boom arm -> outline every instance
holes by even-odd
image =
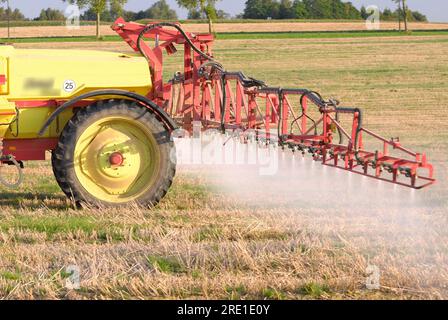
[[[201,121],[203,129],[216,128],[222,130],[231,129],[246,133],[253,132],[259,140],[269,143],[277,143],[284,148],[289,147],[294,151],[307,152],[323,164],[381,180],[417,189],[434,184],[433,167],[428,161],[425,154],[412,151],[403,147],[398,138],[386,139],[362,126],[362,111],[357,108],[340,107],[338,101],[332,100],[325,101],[318,93],[305,89],[288,89],[266,86],[264,82],[246,77],[242,72],[227,72],[212,56],[213,36],[208,34],[197,35],[184,32],[178,24],[162,23],[154,23],[147,26],[135,23],[128,23],[119,18],[112,27],[133,49],[147,58],[152,72],[154,90],[148,95],[179,123],[186,130],[192,130],[192,121]],[[175,44],[184,45],[184,72],[178,75],[168,83],[163,83],[163,49],[170,55],[176,52]],[[380,143],[382,149],[375,151],[365,150],[365,140],[368,136],[371,142]],[[343,127],[341,117],[350,118],[350,130]],[[155,47],[151,48],[144,42],[144,38],[155,39]],[[335,134],[339,135],[339,140],[335,141]]]

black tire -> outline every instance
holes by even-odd
[[[63,192],[78,206],[85,204],[89,206],[104,207],[128,206],[132,202],[141,206],[150,207],[154,206],[165,196],[171,185],[176,171],[175,148],[170,133],[150,110],[131,101],[125,100],[109,100],[107,101],[99,101],[78,111],[66,125],[59,139],[57,147],[52,153],[52,166],[55,177]],[[155,147],[160,158],[157,170],[157,176],[153,181],[149,189],[132,201],[119,203],[105,201],[97,198],[83,187],[78,178],[74,168],[75,148],[81,134],[91,125],[97,121],[110,116],[124,116],[130,118],[146,128],[151,132],[156,142]]]

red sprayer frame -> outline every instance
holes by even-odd
[[[398,138],[386,139],[362,126],[362,111],[357,108],[340,107],[338,101],[333,100],[325,101],[318,93],[304,89],[288,89],[268,87],[262,82],[245,76],[240,72],[226,72],[220,64],[214,60],[212,54],[213,36],[209,34],[194,34],[184,32],[178,24],[154,23],[146,26],[137,23],[127,22],[119,18],[112,27],[135,51],[140,52],[147,58],[152,72],[153,90],[147,95],[162,107],[185,129],[192,131],[192,121],[201,121],[203,129],[237,130],[244,133],[250,130],[255,133],[258,139],[267,143],[277,143],[284,148],[289,147],[293,151],[310,152],[315,160],[320,160],[322,164],[342,169],[381,180],[417,189],[434,184],[433,166],[427,162],[426,154],[414,152],[401,146]],[[184,45],[184,72],[178,74],[168,83],[163,83],[163,50],[172,55],[177,51],[175,45]],[[364,149],[364,141],[366,137],[381,144],[381,151],[368,151]],[[344,129],[339,118],[350,116],[351,130]],[[152,49],[144,40],[148,38],[155,40],[155,45]],[[311,117],[310,104],[318,115],[316,120]],[[336,133],[339,137],[339,142],[334,141]],[[390,149],[399,154],[393,156]]]

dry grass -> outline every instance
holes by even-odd
[[[254,23],[232,23],[216,24],[215,28],[216,32],[277,32],[300,31],[343,31],[366,30],[365,22],[360,21],[358,22],[296,22]],[[63,26],[42,26],[40,27],[15,27],[11,28],[11,37],[32,37],[69,36],[83,36],[95,34],[95,26],[82,26],[77,30],[70,30]],[[444,23],[410,23],[410,30],[437,30],[448,29],[448,24]],[[184,24],[185,31],[194,32],[208,32],[208,24]],[[398,29],[397,23],[393,22],[384,22],[380,25],[382,30],[393,30]],[[102,25],[101,29],[102,35],[115,35],[116,33],[110,29],[108,25]],[[6,28],[0,28],[0,37],[5,38],[7,34]]]
[[[448,90],[445,79],[448,74],[448,38],[430,37],[306,40],[269,40],[269,46],[262,40],[224,41],[217,44],[217,53],[229,70],[245,70],[250,75],[270,80],[273,85],[308,87],[324,92],[326,96],[338,96],[349,105],[358,105],[366,110],[367,125],[388,135],[401,135],[410,146],[425,149],[436,162],[440,184],[424,194],[426,198],[414,206],[388,209],[364,206],[353,208],[326,208],[319,202],[303,207],[299,193],[294,206],[279,203],[271,206],[253,207],[231,193],[223,193],[209,188],[209,180],[193,171],[181,170],[169,195],[155,211],[132,207],[127,210],[72,210],[54,183],[48,162],[35,163],[26,169],[26,184],[18,191],[0,193],[0,297],[9,298],[193,298],[339,299],[378,298],[408,299],[447,298],[448,258],[446,159],[448,149],[447,112]],[[381,290],[367,290],[365,286],[366,268],[369,263],[377,265],[381,271]],[[66,266],[76,264],[81,269],[81,290],[65,289]],[[76,47],[127,50],[119,43],[85,43]],[[42,47],[68,46],[68,44],[38,44]],[[176,69],[172,59],[169,63],[169,73]]]
[[[40,178],[31,185],[29,179],[26,188],[37,188],[36,192],[14,193],[0,200],[2,211],[0,218],[0,294],[5,298],[136,298],[140,299],[163,298],[221,298],[228,299],[251,298],[287,299],[392,298],[445,298],[448,292],[444,284],[448,280],[446,248],[447,239],[445,210],[409,212],[406,219],[419,218],[420,224],[403,224],[404,213],[386,211],[371,213],[362,212],[351,214],[341,210],[282,208],[249,209],[236,200],[224,199],[222,195],[207,191],[203,181],[187,172],[180,173],[170,194],[157,210],[149,211],[134,207],[127,210],[89,210],[79,211],[62,209],[67,205],[64,197],[46,191],[44,176],[52,173],[46,163],[29,170]],[[366,267],[368,263],[380,266],[382,288],[378,291],[365,289]],[[66,269],[70,265],[78,265],[81,271],[81,290],[69,290],[65,288]]]

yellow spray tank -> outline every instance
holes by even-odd
[[[16,102],[22,101],[19,116],[19,128],[17,136],[4,125],[0,127],[0,137],[13,138],[36,138],[39,130],[54,108],[50,106],[37,108],[30,102],[47,101],[51,100],[58,101],[69,100],[78,95],[96,90],[113,88],[133,92],[145,96],[152,90],[152,84],[149,68],[146,60],[142,57],[103,51],[73,50],[42,50],[16,49],[11,46],[0,46],[0,123],[9,123],[14,120]],[[71,110],[58,124],[62,129],[71,114]],[[51,129],[45,133],[45,137],[57,137],[58,133]]]
[[[155,204],[167,192],[175,172],[174,163],[171,159],[173,144],[168,133],[175,125],[150,98],[153,88],[150,69],[147,60],[139,55],[87,50],[61,50],[17,49],[11,46],[0,46],[0,184],[15,188],[21,180],[21,166],[23,161],[45,159],[46,151],[52,151],[52,164],[56,179],[63,191],[77,202],[104,205],[126,205],[134,201],[143,205]],[[19,179],[13,183],[8,183],[2,178],[1,166],[6,164],[16,165],[19,171]]]

